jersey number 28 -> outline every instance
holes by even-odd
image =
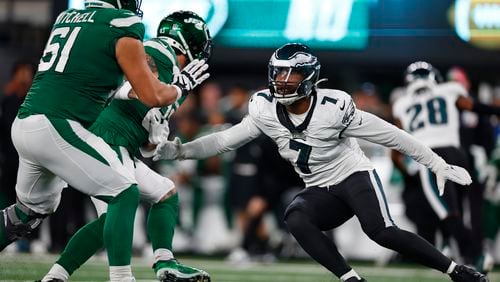
[[[409,126],[409,131],[412,132],[421,128],[425,126],[427,120],[429,124],[436,125],[442,124],[446,124],[448,121],[446,105],[446,101],[440,97],[435,98],[431,99],[424,104],[415,104],[407,109],[406,113],[411,115]],[[427,118],[421,113],[424,105],[427,109]]]
[[[79,32],[82,27],[75,27],[72,31],[70,27],[59,27],[52,31],[45,48],[42,57],[38,66],[38,71],[46,71],[50,69],[53,65],[57,58],[57,63],[55,69],[56,72],[63,72],[67,63],[71,50]],[[62,44],[62,50],[60,53],[58,52]],[[64,42],[63,39],[67,39]]]

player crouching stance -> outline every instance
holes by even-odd
[[[465,282],[480,281],[489,281],[487,277],[470,268],[457,264],[442,254],[424,239],[412,233],[399,229],[392,220],[381,184],[374,167],[362,152],[355,138],[360,138],[401,151],[432,170],[436,174],[438,186],[443,190],[446,179],[465,185],[471,184],[471,177],[463,168],[447,164],[444,160],[414,138],[390,124],[369,113],[357,109],[349,95],[341,90],[323,89],[316,87],[319,77],[320,63],[307,46],[300,44],[286,44],[274,52],[269,63],[269,89],[255,93],[249,102],[249,114],[238,124],[224,131],[208,135],[183,145],[178,139],[160,144],[157,149],[155,159],[198,159],[233,150],[264,134],[275,140],[282,157],[290,161],[305,183],[305,189],[298,193],[286,210],[285,219],[289,230],[309,255],[343,281],[365,281],[350,267],[332,242],[322,232],[339,226],[355,215],[359,219],[364,232],[378,244],[396,251],[423,265],[433,268],[449,275],[453,281]]]

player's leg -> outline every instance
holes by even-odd
[[[124,281],[132,278],[130,264],[132,246],[133,226],[139,195],[134,177],[121,162],[118,155],[101,139],[82,127],[79,123],[62,119],[53,119],[40,115],[46,127],[45,137],[47,142],[32,142],[30,149],[38,152],[37,159],[46,168],[63,179],[73,187],[88,195],[99,197],[108,203],[108,209],[103,232],[103,240],[107,250],[110,267],[110,275],[111,281]],[[47,149],[46,143],[53,144],[56,152]]]
[[[407,257],[421,264],[435,269],[448,274],[456,281],[489,281],[484,276],[470,269],[459,266],[418,235],[412,233],[398,228],[394,223],[390,215],[387,203],[381,183],[375,171],[356,173],[344,181],[339,189],[343,198],[350,206],[358,218],[363,230],[369,237],[380,245],[398,252]]]
[[[184,281],[210,281],[210,277],[205,271],[181,264],[174,258],[172,244],[173,238],[178,216],[179,202],[179,198],[173,182],[169,179],[160,175],[148,167],[140,161],[136,159],[135,164],[135,176],[139,184],[141,194],[141,198],[150,203],[153,203],[149,211],[147,222],[147,233],[151,241],[155,260],[153,268],[157,277],[160,281],[170,281],[174,279],[179,282]]]
[[[335,243],[326,236],[322,231],[331,229],[339,226],[353,216],[352,210],[343,202],[327,191],[327,188],[309,187],[300,192],[289,205],[285,213],[285,221],[289,230],[304,250],[315,260],[344,281],[353,276],[359,277],[349,265],[338,251]]]
[[[41,281],[44,282],[52,281],[52,279],[56,279],[66,282],[72,274],[91,257],[98,251],[104,247],[103,236],[107,207],[107,205],[104,201],[91,197],[92,202],[96,209],[98,217],[96,220],[90,222],[80,229],[71,237],[64,250],[58,259]]]
[[[429,169],[422,167],[419,171],[423,190],[427,200],[442,222],[441,227],[444,231],[451,235],[457,241],[461,255],[465,258],[467,263],[472,263],[476,257],[480,256],[480,250],[476,251],[471,243],[472,241],[472,235],[471,230],[464,225],[458,205],[459,201],[456,189],[459,189],[455,183],[447,182],[445,192],[443,196],[439,196],[435,175],[429,170]]]
[[[38,161],[36,148],[30,147],[30,141],[36,140],[36,142],[45,143],[45,123],[31,122],[27,124],[22,120],[16,119],[13,124],[12,129],[12,136],[13,142],[19,154],[19,166],[16,185],[17,203],[10,206],[0,212],[0,251],[13,241],[20,237],[27,235],[39,225],[44,217],[55,211],[59,203],[63,184],[62,180],[44,167]],[[56,154],[53,144],[47,144],[46,150]]]

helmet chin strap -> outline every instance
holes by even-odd
[[[301,99],[306,97],[308,96],[300,96],[299,95],[292,97],[288,98],[282,97],[284,98],[275,97],[277,101],[278,102],[283,105],[288,106]],[[295,94],[297,94],[296,92]]]

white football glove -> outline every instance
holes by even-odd
[[[436,179],[440,197],[444,194],[445,182],[448,180],[455,182],[461,185],[470,185],[472,182],[471,176],[469,174],[464,168],[458,166],[452,165],[446,164],[448,163],[443,163],[443,164],[432,170],[436,175]]]
[[[151,108],[148,112],[142,122],[143,126],[149,133],[148,141],[153,144],[159,144],[163,141],[168,139],[169,133],[169,125],[167,120],[163,116],[159,108]]]
[[[206,71],[208,68],[208,64],[203,60],[195,59],[192,61],[182,69],[179,74],[174,76],[173,84],[178,86],[181,90],[183,96],[187,95],[189,91],[193,90],[196,87],[206,80],[211,75]]]
[[[168,160],[183,159],[182,144],[181,140],[177,137],[172,141],[164,140],[164,141],[157,145],[155,152],[154,151],[153,161],[164,160]]]

